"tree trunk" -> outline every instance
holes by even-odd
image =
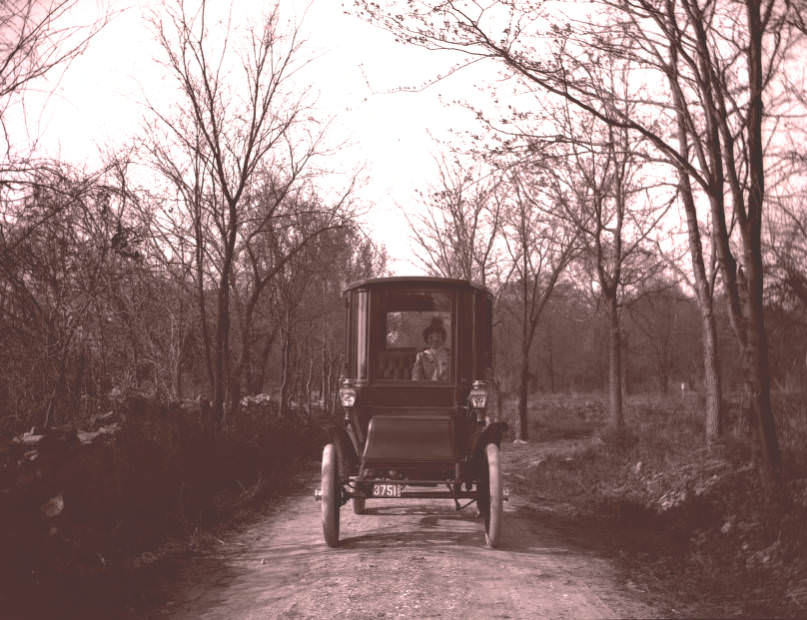
[[[701,311],[702,327],[705,403],[705,432],[707,444],[711,445],[716,441],[720,439],[723,433],[722,394],[716,323],[712,310],[711,297],[708,304],[699,304]]]
[[[620,349],[621,387],[623,398],[630,393],[630,383],[628,359],[628,334],[620,332]]]
[[[287,415],[289,407],[289,393],[291,385],[291,371],[290,366],[292,341],[290,319],[288,312],[285,320],[286,324],[282,327],[282,345],[280,401],[280,416],[283,417]]]
[[[213,414],[223,426],[226,422],[225,403],[227,384],[229,379],[227,369],[229,325],[229,287],[226,276],[222,275],[218,297],[218,311],[215,350],[214,383]]]
[[[200,207],[196,205],[194,215],[195,247],[195,258],[197,297],[199,321],[204,347],[205,365],[208,381],[208,389],[212,391],[215,385],[214,366],[212,359],[212,345],[208,325],[204,275],[204,238],[202,234]]]
[[[258,367],[250,381],[250,390],[256,394],[264,389],[268,364],[271,351],[277,335],[277,327],[274,327],[270,333],[266,335],[266,340],[262,348]]]
[[[748,294],[744,300],[747,307],[747,344],[744,357],[750,399],[762,461],[763,476],[770,483],[774,483],[778,478],[780,473],[781,457],[770,398],[770,374],[768,356],[768,348],[764,321],[762,297],[762,263],[761,250],[746,252],[745,259],[749,265],[747,274]]]
[[[705,436],[707,444],[711,445],[722,437],[723,431],[723,414],[719,351],[716,321],[713,306],[713,295],[706,275],[699,229],[691,194],[684,193],[684,202],[687,213],[690,251],[695,279],[695,291],[701,316],[703,353],[705,404]]]
[[[524,441],[528,440],[529,431],[528,430],[528,395],[529,373],[529,345],[526,341],[522,341],[522,349],[520,379],[518,406],[518,421],[516,438]]]
[[[182,400],[184,397],[184,388],[182,366],[182,355],[180,351],[180,355],[176,365],[175,372],[175,396],[177,400]]]
[[[307,410],[306,412],[308,419],[311,419],[312,413],[312,400],[311,395],[314,376],[314,360],[312,355],[309,359],[309,364],[304,387],[305,395],[304,393]]]
[[[252,366],[252,354],[251,343],[253,339],[251,337],[252,331],[250,326],[252,322],[251,313],[247,313],[242,329],[243,335],[241,341],[241,354],[240,358],[231,370],[229,385],[229,400],[230,404],[229,411],[230,414],[236,414],[240,409],[245,376],[250,374],[249,370]],[[248,393],[256,393],[249,389],[249,385],[247,385]]]
[[[669,391],[669,376],[668,363],[664,360],[660,360],[658,367],[658,377],[659,387],[660,393],[664,396],[668,395]]]
[[[762,127],[764,82],[763,77],[763,25],[759,0],[748,0],[746,4],[748,17],[749,43],[747,49],[749,95],[747,127],[748,155],[749,159],[748,220],[744,228],[744,262],[747,272],[747,324],[748,365],[751,372],[757,430],[763,461],[763,475],[771,485],[779,480],[781,458],[770,399],[770,373],[768,357],[768,345],[764,323],[763,300],[763,275],[761,237],[762,213],[764,203],[765,179]]]
[[[241,399],[243,391],[240,379],[237,373],[231,373],[228,382],[228,391],[227,396],[228,402],[227,415],[228,417],[237,416],[241,406]]]
[[[258,373],[257,364],[251,355],[250,356],[249,363],[245,365],[243,375],[243,384],[249,394],[256,394],[262,392],[257,377]]]
[[[556,390],[555,381],[555,374],[553,350],[553,342],[551,325],[550,323],[547,327],[545,339],[547,354],[547,369],[549,385],[549,393],[554,394]]]
[[[327,404],[330,393],[329,377],[330,365],[328,358],[328,352],[326,336],[324,326],[321,332],[322,344],[320,354],[320,398],[323,405],[323,410],[328,412],[328,408]]]
[[[516,432],[516,438],[523,441],[529,440],[527,407],[528,409],[529,357],[531,337],[529,303],[529,293],[526,274],[527,274],[526,262],[522,267],[521,281],[522,293],[522,315],[521,362],[518,407],[518,422]]]
[[[696,209],[689,175],[684,169],[679,167],[679,187],[686,216],[689,249],[695,281],[696,296],[701,315],[703,352],[705,402],[705,433],[707,445],[711,445],[722,436],[723,426],[722,391],[720,373],[720,363],[716,324],[713,307],[713,294],[706,273],[702,244]],[[689,160],[689,145],[687,133],[687,123],[683,112],[684,105],[675,81],[671,76],[670,80],[677,111],[679,150],[683,159]],[[674,44],[671,48],[671,61],[674,69],[677,64],[677,49]]]
[[[609,311],[609,432],[619,439],[624,433],[624,420],[621,377],[622,379],[621,339],[616,291],[606,291]]]
[[[65,391],[66,385],[67,361],[68,353],[66,345],[59,355],[59,367],[58,376],[51,393],[46,410],[44,414],[42,424],[43,428],[48,428],[56,422],[59,404]]]

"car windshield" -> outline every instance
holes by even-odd
[[[451,295],[444,292],[423,290],[394,292],[385,295],[383,310],[384,326],[384,337],[383,348],[379,353],[377,364],[377,375],[380,379],[402,381],[427,381],[448,382],[451,377],[452,318]]]

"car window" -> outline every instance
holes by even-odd
[[[445,346],[450,348],[451,330],[451,313],[435,311],[395,311],[386,313],[386,349],[405,348],[412,348],[421,349],[425,348],[425,343],[422,331],[437,321],[444,327],[447,336]]]
[[[451,362],[452,333],[452,298],[450,294],[438,291],[414,290],[390,292],[384,299],[384,334],[383,349],[379,352],[377,374],[380,379],[405,381],[424,380],[447,382],[452,375]],[[436,330],[446,338],[442,343],[439,366],[432,364],[433,356],[429,355],[426,362],[421,361],[418,355],[428,347],[426,339],[428,332]],[[420,368],[415,371],[416,362]]]
[[[359,291],[357,298],[355,309],[355,319],[354,332],[356,335],[356,353],[355,358],[357,366],[355,376],[360,379],[366,379],[368,374],[367,363],[367,357],[368,353],[367,340],[368,302],[368,293],[365,291]]]

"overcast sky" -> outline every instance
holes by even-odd
[[[345,13],[339,0],[313,0],[302,22],[307,52],[316,57],[308,78],[319,93],[321,115],[333,118],[332,141],[349,140],[349,145],[328,165],[347,174],[363,166],[366,183],[359,191],[360,203],[370,208],[364,219],[373,235],[387,246],[395,273],[414,273],[408,229],[401,209],[418,209],[416,191],[434,183],[438,140],[450,140],[449,129],[470,125],[471,114],[440,101],[473,96],[475,76],[463,73],[420,92],[397,92],[401,87],[422,85],[457,59],[395,43],[391,34]],[[158,0],[130,0],[128,4],[111,3],[117,13],[107,27],[93,40],[87,52],[73,63],[43,104],[51,85],[42,86],[42,96],[28,95],[26,102],[28,135],[38,137],[41,149],[47,154],[92,167],[99,161],[99,151],[123,147],[138,131],[144,112],[142,105],[146,95],[151,99],[168,90],[155,59],[161,55],[145,17],[163,4]],[[80,19],[90,20],[104,8],[101,0],[82,0]],[[304,0],[282,0],[284,13],[302,15],[309,3]],[[236,2],[240,10],[250,10],[254,2]]]

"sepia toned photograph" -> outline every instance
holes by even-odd
[[[9,0],[0,3],[0,604],[0,620],[95,620],[420,619],[805,618],[807,610],[807,2],[794,0]]]

